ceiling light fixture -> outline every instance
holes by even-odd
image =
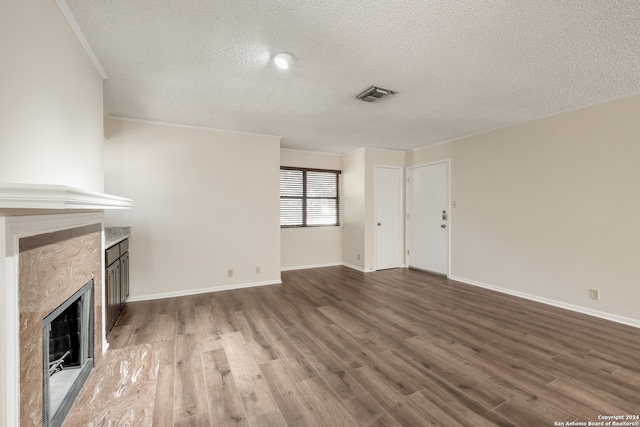
[[[289,69],[296,59],[292,54],[284,52],[280,52],[282,53],[277,53],[273,56],[273,60],[276,66],[281,69],[285,70]]]

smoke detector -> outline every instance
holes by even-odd
[[[370,102],[370,103],[379,101],[387,97],[396,93],[397,92],[386,89],[380,88],[375,86],[371,86],[356,96],[355,98],[361,100],[365,102]]]

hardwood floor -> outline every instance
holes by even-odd
[[[398,269],[364,274],[344,267],[282,272],[283,285],[247,289],[128,304],[109,337],[110,347],[105,362],[96,368],[91,379],[106,375],[117,375],[116,358],[129,371],[144,362],[145,379],[121,399],[114,390],[101,409],[91,403],[96,394],[87,386],[72,409],[75,419],[92,425],[120,425],[118,419],[135,420],[135,425],[186,426],[551,426],[572,421],[599,422],[601,416],[640,414],[640,330],[588,316],[478,288],[415,271]],[[110,386],[122,389],[122,379]],[[151,354],[140,362],[138,354]],[[125,413],[114,409],[125,405]]]

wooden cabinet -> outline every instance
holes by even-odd
[[[125,304],[126,300],[129,295],[129,262],[128,239],[125,240],[109,248],[105,252],[105,258],[106,270],[105,274],[106,322],[106,326],[107,332],[112,329]]]
[[[128,251],[120,256],[121,275],[120,298],[121,305],[119,309],[123,309],[125,303],[128,298],[129,294],[129,253]]]
[[[121,286],[121,275],[120,262],[117,260],[106,268],[106,289],[105,293],[106,301],[106,328],[107,332],[111,330],[114,325],[119,313],[119,304],[115,304],[119,299],[118,292]]]

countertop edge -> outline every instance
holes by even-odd
[[[131,236],[130,227],[105,227],[104,234],[105,237],[104,242],[104,250],[108,249],[123,241]]]

